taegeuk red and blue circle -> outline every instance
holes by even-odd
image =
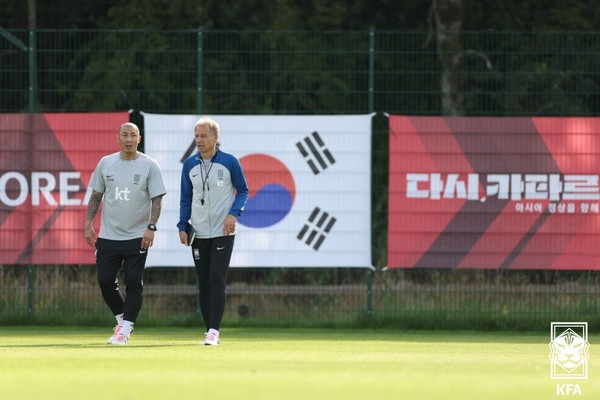
[[[291,172],[279,159],[265,154],[251,154],[240,158],[240,162],[244,171],[249,189],[249,196],[243,212],[237,221],[242,225],[253,228],[265,228],[274,225],[282,220],[291,210],[295,197],[295,183]]]

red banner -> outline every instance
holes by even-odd
[[[390,115],[388,268],[413,268],[550,269],[600,269],[600,196],[598,174],[600,170],[600,118],[483,118],[461,117],[411,117]]]
[[[89,196],[86,192],[91,175],[99,159],[106,154],[118,151],[117,134],[120,124],[129,121],[129,113],[84,113],[78,114],[0,114],[0,225],[0,264],[94,264],[94,251],[86,243],[83,237],[83,229]]]

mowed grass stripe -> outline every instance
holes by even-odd
[[[111,399],[123,396],[129,400],[174,399],[278,399],[373,399],[547,399],[556,397],[556,382],[549,378],[548,335],[540,334],[472,332],[412,332],[381,330],[265,329],[248,328],[224,329],[220,347],[201,346],[202,330],[186,328],[145,328],[140,324],[127,347],[105,345],[111,329],[84,328],[22,327],[0,328],[0,397],[4,399]],[[600,380],[591,379],[578,382],[585,398],[600,398]],[[594,336],[591,336],[590,376],[600,369],[600,362],[593,355]]]

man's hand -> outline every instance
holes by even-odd
[[[146,250],[153,245],[154,237],[154,231],[147,229],[146,230],[143,236],[141,244],[141,248],[142,250]]]
[[[102,200],[103,194],[92,189],[92,193],[88,203],[88,207],[86,217],[84,228],[84,236],[86,241],[90,247],[95,248],[95,244],[97,239],[95,231],[93,227],[93,221],[100,207],[101,202]]]
[[[86,224],[84,230],[84,236],[86,241],[90,247],[95,248],[96,237],[96,233],[94,229],[92,224]]]
[[[224,235],[230,235],[235,233],[236,227],[236,219],[233,215],[229,214],[228,214],[225,219],[223,231]]]
[[[181,244],[183,244],[187,246],[188,239],[188,235],[187,235],[186,231],[179,231],[179,236]]]

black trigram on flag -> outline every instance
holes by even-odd
[[[316,206],[308,219],[308,221],[297,235],[298,240],[303,241],[306,245],[311,246],[314,250],[318,250],[335,223],[337,219],[326,212],[317,207]]]
[[[297,142],[296,145],[303,156],[306,160],[309,166],[315,175],[320,173],[319,165],[321,170],[325,170],[329,165],[333,165],[336,161],[330,152],[325,146],[325,144],[316,130],[312,135],[306,137],[301,141]],[[315,164],[315,159],[318,164]]]

